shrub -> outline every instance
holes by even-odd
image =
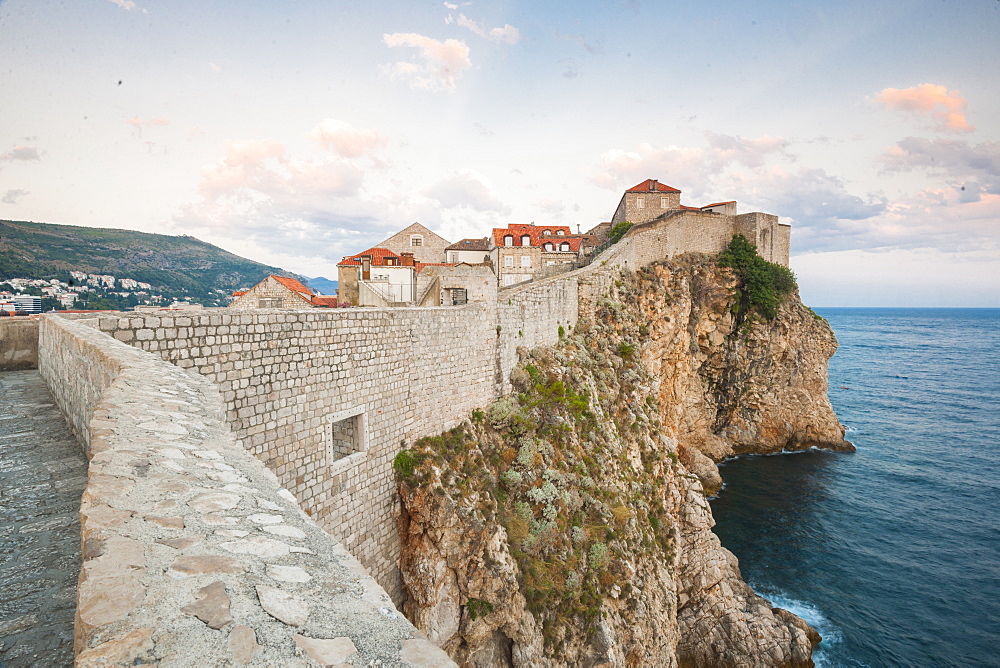
[[[399,477],[407,481],[412,480],[416,468],[424,458],[408,449],[404,449],[399,452],[394,459],[393,465],[395,470]]]
[[[470,598],[467,602],[466,607],[469,613],[470,617],[473,621],[479,616],[486,616],[494,611],[494,606],[490,602],[474,598]]]
[[[739,280],[740,302],[736,311],[737,316],[755,308],[769,321],[775,318],[782,299],[797,288],[793,272],[785,266],[768,262],[759,256],[755,247],[742,235],[734,235],[729,245],[719,256],[719,266],[733,268]]]
[[[614,244],[618,242],[629,230],[633,225],[633,223],[627,222],[621,222],[614,225],[609,232],[609,241]]]
[[[606,566],[608,549],[605,543],[594,543],[590,548],[588,555],[588,563],[590,567],[595,570],[601,570]]]

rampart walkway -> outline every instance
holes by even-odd
[[[81,495],[87,481],[87,461],[37,371],[0,372],[0,666],[71,666],[73,662],[73,628],[76,605],[76,587],[81,563],[79,514]]]

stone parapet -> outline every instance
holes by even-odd
[[[37,368],[38,356],[38,323],[37,318],[22,317],[2,317],[0,321],[0,371],[20,370]]]
[[[87,447],[91,465],[81,507],[83,561],[76,612],[76,666],[156,664],[167,666],[222,665],[453,665],[446,655],[420,636],[394,607],[390,599],[354,557],[303,513],[292,495],[264,465],[239,446],[227,423],[222,394],[212,382],[113,339],[93,326],[101,322],[43,316],[40,339],[40,369],[60,407]]]

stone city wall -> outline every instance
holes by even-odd
[[[86,321],[115,338],[204,376],[219,388],[228,422],[238,443],[264,463],[293,494],[306,512],[360,560],[398,603],[404,595],[399,574],[398,498],[392,461],[401,448],[462,422],[474,408],[483,408],[509,389],[509,376],[518,361],[518,349],[555,344],[561,327],[567,332],[591,312],[621,269],[636,269],[652,261],[690,251],[716,253],[731,239],[732,229],[719,222],[733,219],[709,213],[682,212],[636,227],[587,267],[555,277],[500,290],[496,301],[459,307],[212,311],[168,315],[110,314]],[[345,451],[344,433],[354,434],[354,453]]]
[[[37,368],[38,358],[38,322],[36,318],[7,316],[0,319],[0,371],[31,369]]]
[[[430,666],[453,665],[445,654],[430,644],[396,611],[390,599],[353,556],[314,523],[263,464],[240,447],[226,421],[222,395],[210,381],[115,340],[93,326],[100,322],[47,316],[41,320],[40,369],[60,407],[89,446],[90,465],[81,507],[83,563],[77,595],[75,651],[77,666],[136,665],[403,665]]]
[[[473,409],[487,406],[495,394],[495,306],[474,302],[463,307],[213,311],[195,314],[151,316],[121,314],[102,316],[96,322],[97,327],[120,341],[154,353],[180,367],[196,371],[219,386],[228,421],[239,443],[271,469],[313,518],[365,564],[398,602],[403,593],[398,573],[399,539],[395,523],[399,507],[392,461],[399,450],[422,436],[433,435],[462,421]],[[345,419],[358,423],[357,452],[344,458],[333,445],[334,432]]]

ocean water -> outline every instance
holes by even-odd
[[[841,345],[830,365],[830,399],[858,452],[843,455],[821,451],[733,460],[721,467],[726,486],[712,504],[720,540],[739,557],[744,578],[762,595],[808,620],[825,638],[814,657],[820,666],[1000,666],[1000,309],[872,309],[816,308],[832,325]]]

